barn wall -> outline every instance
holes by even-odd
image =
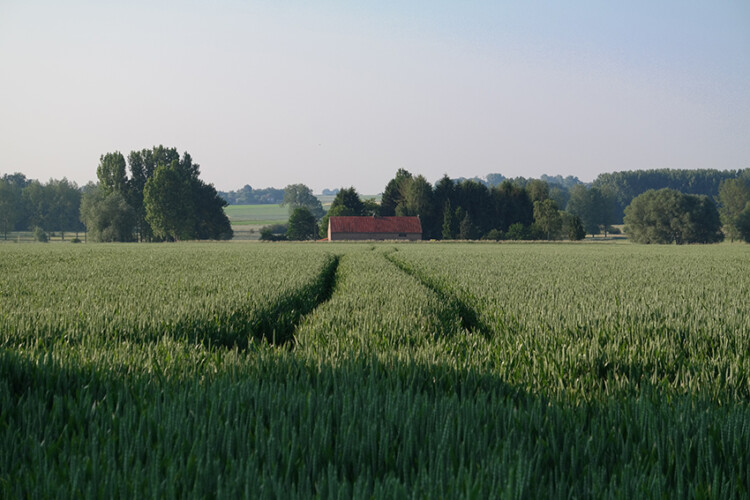
[[[353,240],[357,241],[370,240],[392,240],[415,241],[421,240],[421,233],[406,233],[406,237],[399,236],[399,233],[331,233],[330,228],[329,229],[329,240],[334,241]]]

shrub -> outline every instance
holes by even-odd
[[[483,236],[482,239],[486,240],[490,240],[499,241],[503,239],[503,232],[497,229],[492,229]]]
[[[522,223],[518,222],[511,225],[508,230],[505,234],[505,239],[510,240],[523,240],[528,238],[529,231]]]
[[[35,226],[33,232],[34,239],[40,242],[44,242],[45,243],[49,241],[49,237],[47,233],[40,227],[39,226]]]

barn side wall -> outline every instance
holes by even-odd
[[[421,240],[421,233],[406,233],[406,236],[399,236],[399,233],[332,233],[329,226],[329,241],[340,241],[347,240],[351,241],[376,240],[392,240],[415,241]]]

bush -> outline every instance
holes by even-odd
[[[260,233],[260,240],[265,241],[286,241],[286,233],[287,229],[285,225],[279,224],[262,227]]]
[[[571,214],[567,212],[562,212],[563,226],[562,232],[570,241],[579,241],[584,239],[587,234],[583,225],[582,220],[579,216]]]
[[[45,243],[49,241],[49,237],[47,233],[40,227],[39,226],[35,226],[33,231],[33,235],[34,239],[40,242],[44,242]]]
[[[505,239],[510,240],[523,240],[528,239],[528,230],[521,222],[516,222],[510,226],[505,234]]]
[[[488,232],[481,238],[484,240],[490,240],[499,241],[503,239],[503,232],[497,229],[493,229]]]

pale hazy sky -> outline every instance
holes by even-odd
[[[400,167],[435,181],[444,174],[469,177],[497,172],[507,176],[574,175],[588,182],[602,172],[643,168],[750,168],[750,0],[540,1],[229,1],[70,1],[0,0],[0,174],[18,171],[43,181],[64,176],[81,184],[94,179],[100,155],[117,150],[126,153],[160,144],[189,152],[201,166],[202,178],[223,190],[305,183],[315,190],[353,185],[364,194],[379,193]]]

